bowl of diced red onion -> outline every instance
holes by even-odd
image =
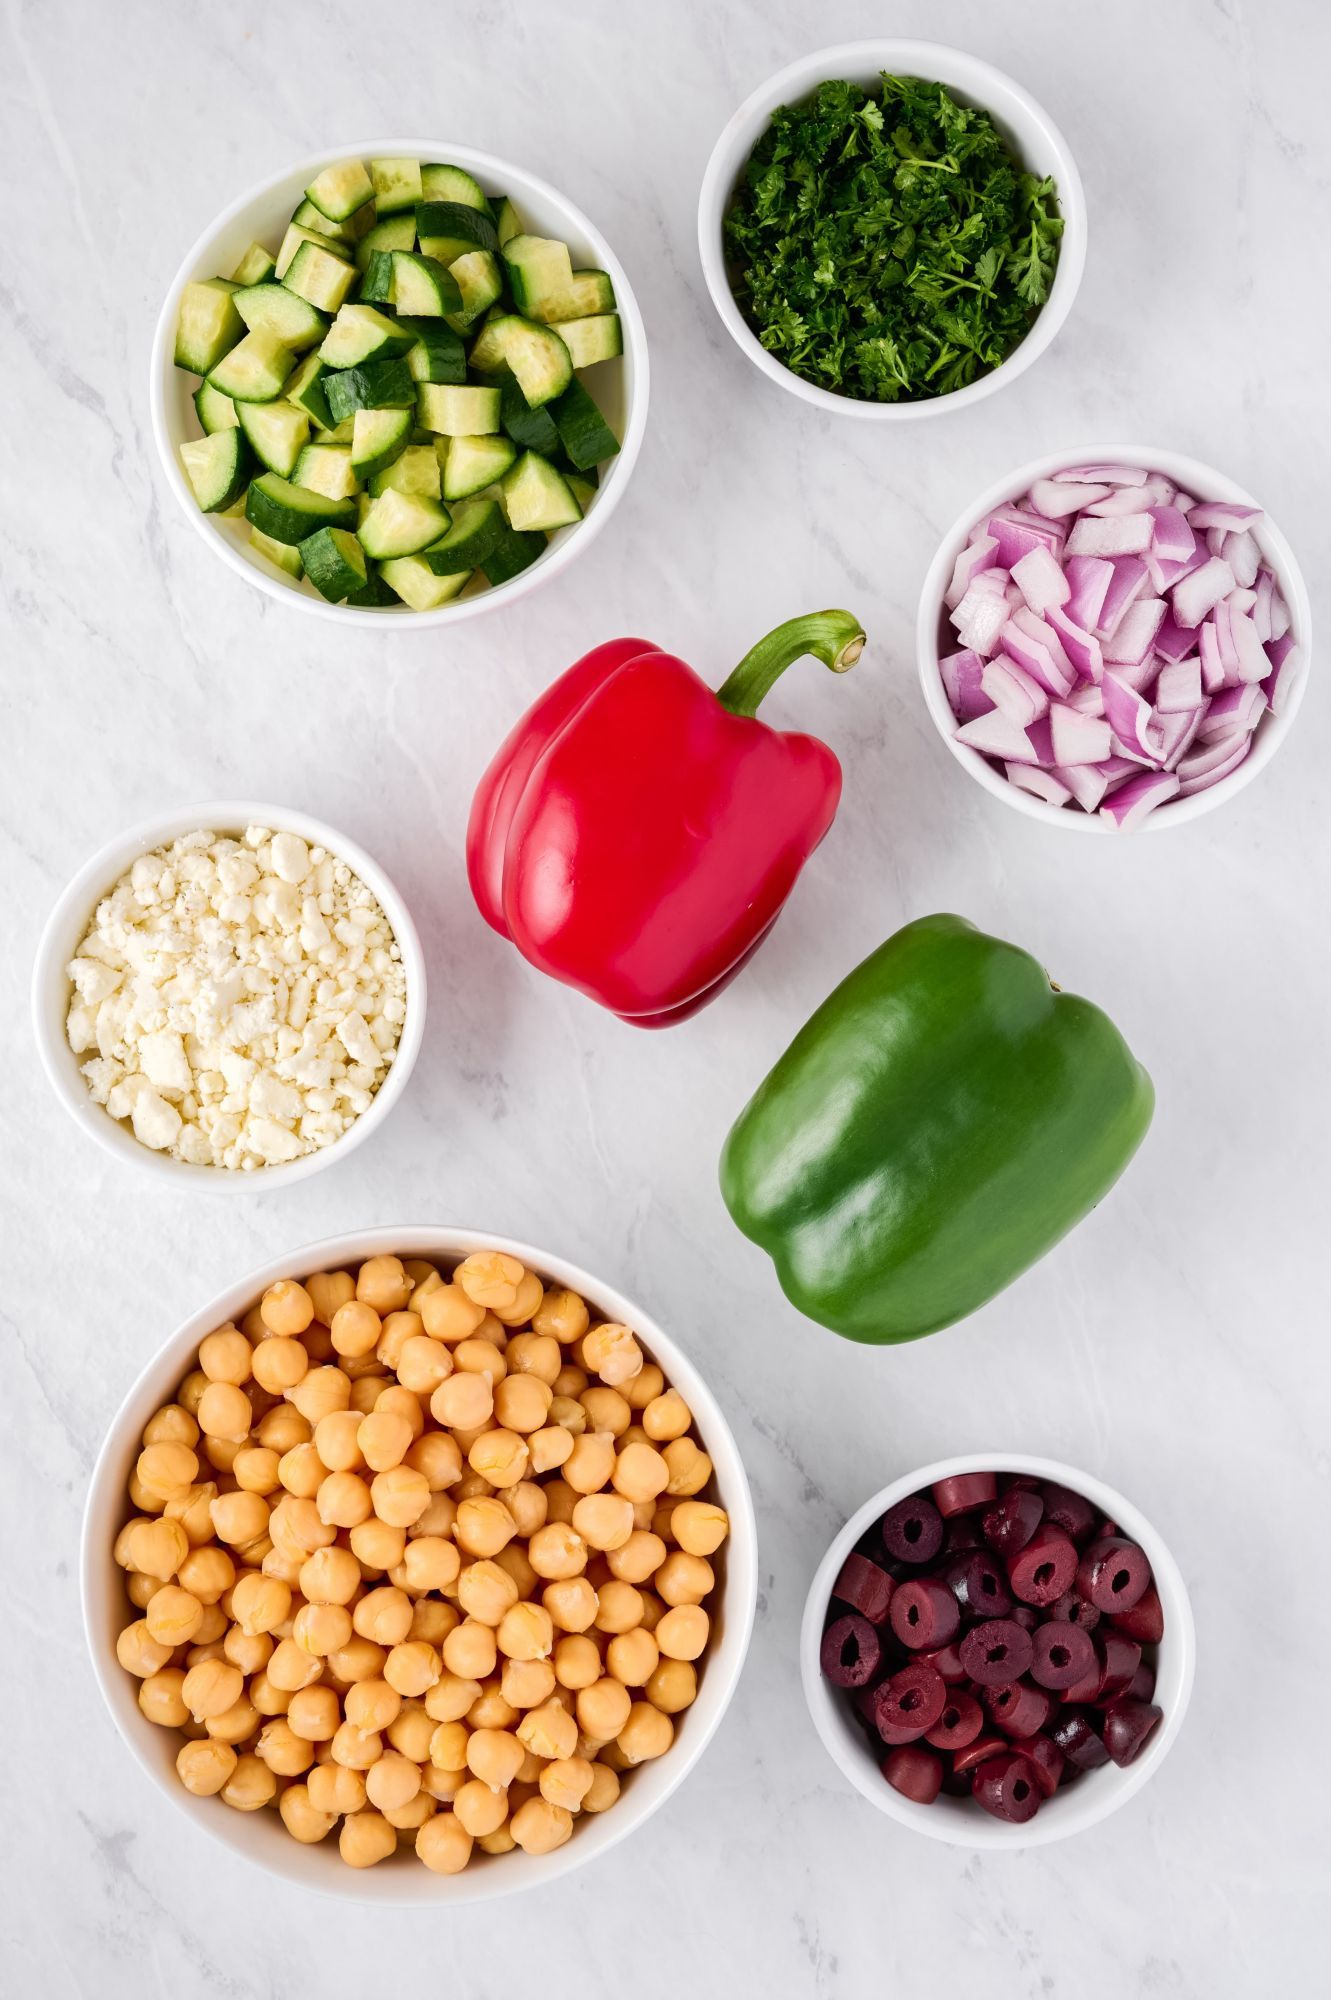
[[[1267,513],[1236,483],[1198,461],[1153,447],[1099,447],[1047,456],[1017,471],[971,505],[941,544],[923,585],[917,631],[919,667],[928,712],[955,757],[985,789],[1030,816],[1077,830],[1109,833],[1182,824],[1222,804],[1260,773],[1291,729],[1303,695],[1310,653],[1311,611],[1306,585],[1290,547]]]

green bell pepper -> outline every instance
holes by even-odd
[[[1111,1188],[1145,1136],[1155,1103],[1152,1083],[1110,1020],[1090,1002],[1058,991],[1034,957],[953,915],[921,918],[896,933],[848,976],[810,1018],[744,1109],[725,1143],[720,1169],[723,1198],[738,1227],[772,1256],[784,1291],[800,1312],[850,1338],[871,1343],[898,1343],[934,1332],[977,1310],[1049,1250]]]

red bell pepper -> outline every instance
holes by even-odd
[[[809,652],[838,673],[853,665],[864,645],[864,630],[846,611],[827,611],[788,621],[757,644],[716,692],[683,661],[638,638],[616,639],[594,649],[557,679],[517,723],[485,773],[475,795],[467,835],[468,876],[479,910],[533,965],[581,991],[637,1026],[662,1026],[692,1014],[734,976],[777,918],[806,860],[833,823],[841,791],[841,766],[826,744],[806,735],[778,732],[755,718],[758,706],[787,665]]]

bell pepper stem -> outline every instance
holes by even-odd
[[[853,666],[863,650],[866,635],[858,620],[843,610],[826,610],[793,618],[778,626],[750,649],[717,692],[717,699],[732,715],[754,717],[761,703],[786,668],[807,653],[819,658],[832,672],[841,673]]]

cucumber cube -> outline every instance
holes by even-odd
[[[351,447],[319,443],[306,446],[299,456],[292,476],[296,484],[335,500],[348,500],[358,492],[359,483],[352,465]]]
[[[220,512],[231,506],[244,491],[250,466],[249,447],[241,429],[222,429],[204,438],[184,443],[180,449],[182,465],[200,509],[205,512]]]
[[[359,409],[354,414],[351,456],[352,468],[358,479],[366,480],[390,466],[407,449],[414,426],[414,411],[405,409]]]
[[[305,190],[307,198],[330,220],[343,223],[374,198],[374,187],[361,160],[352,160],[324,169]]]
[[[469,582],[469,572],[436,576],[419,555],[387,560],[381,565],[379,575],[413,611],[426,611],[435,609],[457,597]]]
[[[390,489],[371,502],[360,523],[359,534],[366,553],[377,561],[416,554],[446,533],[450,517],[439,503],[423,495],[405,493]]]
[[[275,271],[275,258],[260,243],[252,242],[232,274],[232,281],[243,287],[257,285],[273,278]]]
[[[498,433],[500,426],[500,390],[496,387],[421,382],[415,385],[419,420],[425,429],[447,436],[456,437]]]
[[[243,339],[225,354],[209,375],[213,387],[237,401],[269,402],[276,399],[293,370],[294,356],[292,350],[266,329],[258,328],[247,333]]]
[[[308,241],[300,243],[282,281],[288,288],[323,313],[335,313],[342,306],[356,274],[354,267],[330,249]]]
[[[623,346],[621,320],[616,312],[561,322],[557,331],[567,347],[574,369],[580,369],[622,355]]]
[[[199,375],[207,375],[244,336],[245,325],[234,303],[234,286],[226,281],[206,280],[188,283],[182,292],[174,352],[174,365]]]
[[[421,167],[417,160],[393,158],[369,161],[369,176],[373,191],[377,215],[382,218],[403,210],[413,211],[423,198]]]
[[[366,554],[356,536],[348,530],[325,526],[317,530],[300,543],[299,551],[306,575],[327,600],[335,603],[344,601],[352,591],[364,588],[367,578]]]
[[[299,579],[303,574],[303,563],[298,549],[276,541],[252,526],[250,532],[250,544],[270,562],[294,579]]]
[[[511,528],[521,531],[551,531],[581,519],[582,510],[559,471],[538,453],[527,451],[500,482],[503,501]]]

